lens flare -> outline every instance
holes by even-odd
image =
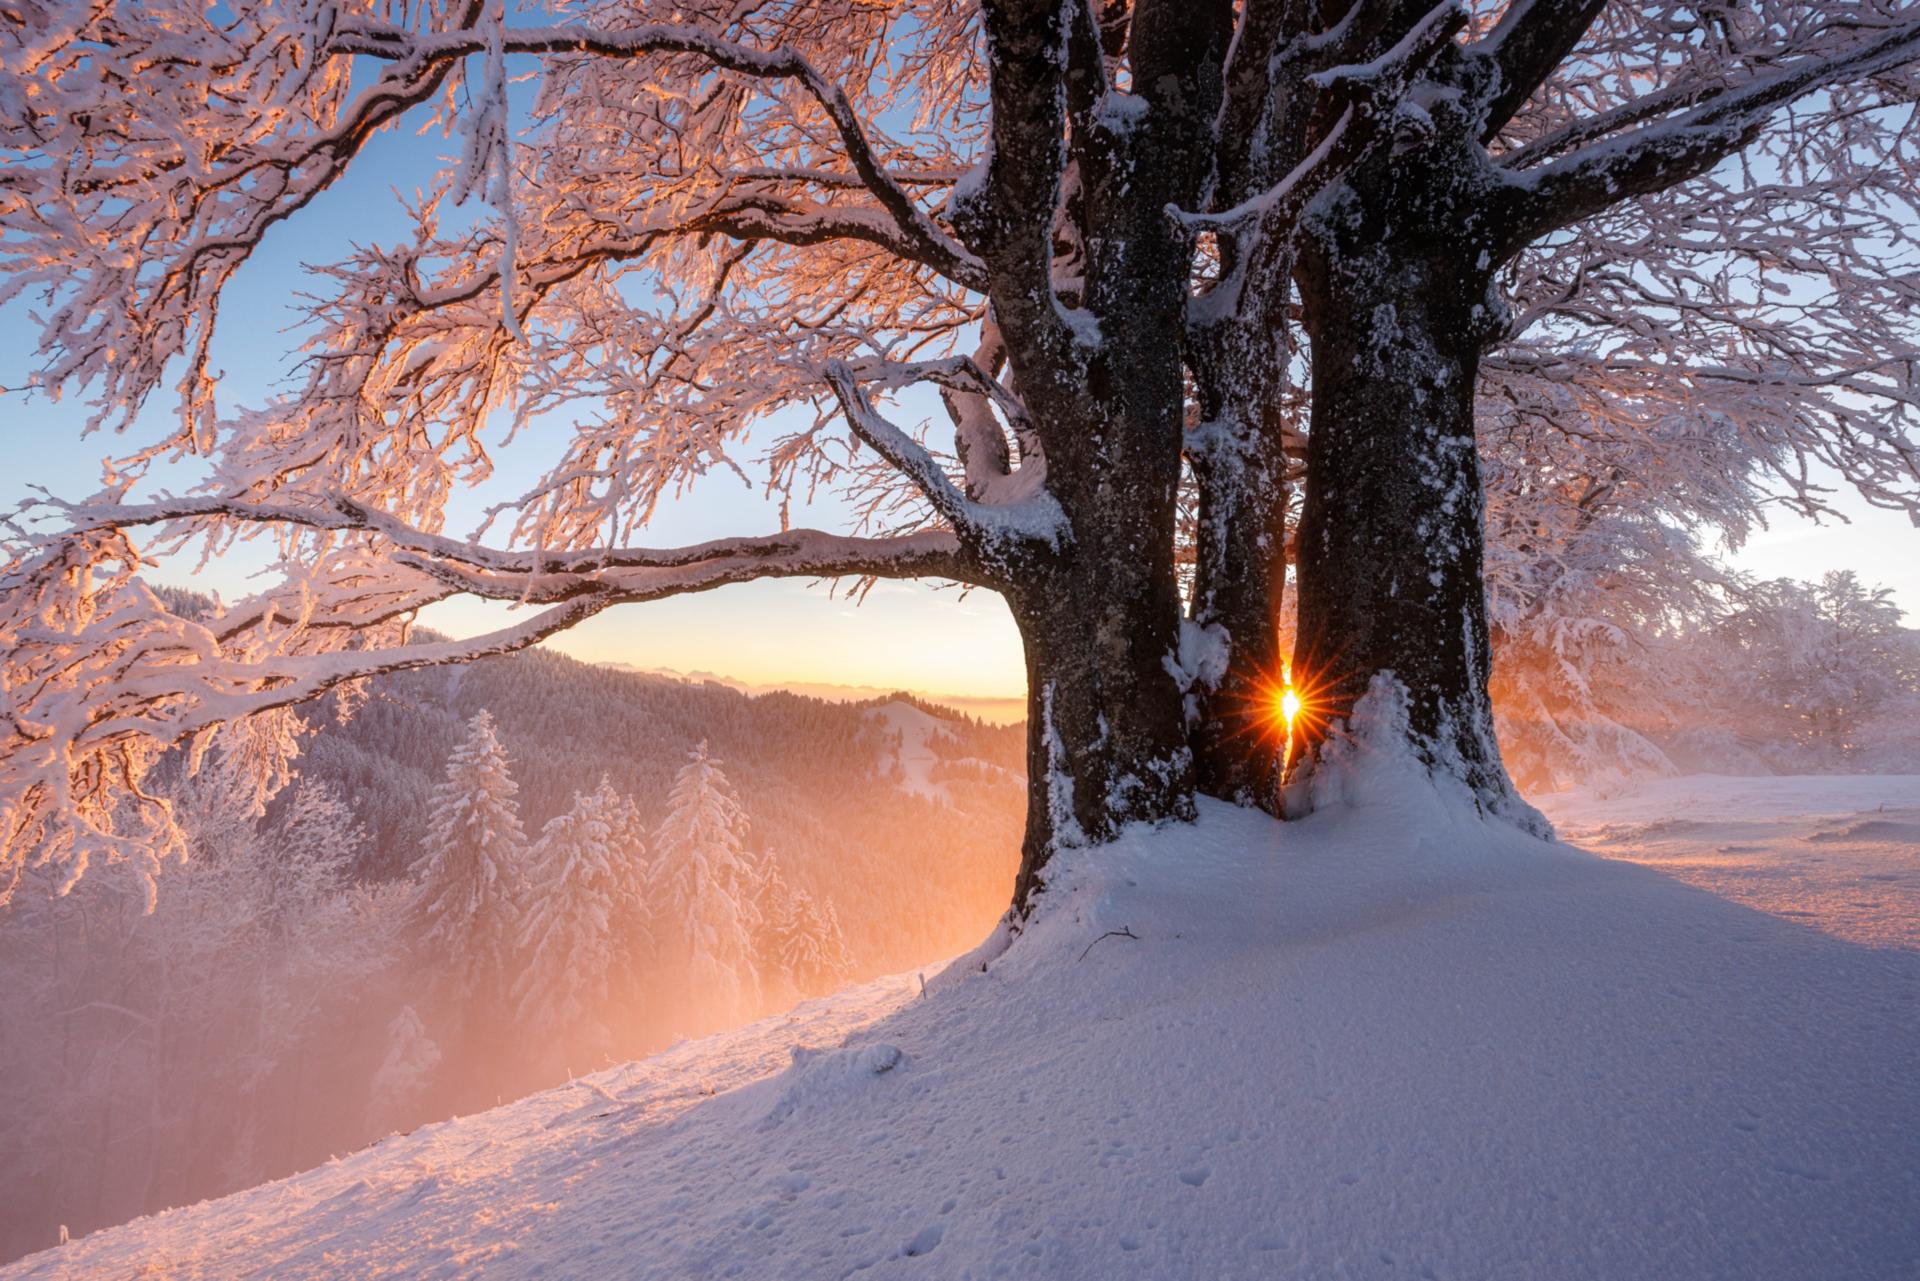
[[[1279,711],[1290,732],[1294,721],[1303,706],[1302,700],[1297,690],[1288,685],[1279,698]]]

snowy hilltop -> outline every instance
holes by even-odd
[[[937,975],[884,980],[477,1116],[419,1129],[274,1185],[112,1229],[21,1261],[6,1278],[163,1274],[192,1276],[1111,1277],[1905,1278],[1920,1264],[1914,1178],[1920,1167],[1920,950],[1847,942],[1822,917],[1782,919],[1644,868],[1619,832],[1604,858],[1491,826],[1410,779],[1352,779],[1371,803],[1287,825],[1209,801],[1196,826],[1133,830],[1097,858],[1065,858],[1032,930],[990,942]],[[1555,797],[1547,809],[1571,828],[1616,809],[1634,823],[1744,824],[1735,864],[1762,871],[1775,855],[1821,892],[1854,883],[1853,902],[1920,881],[1920,845],[1888,845],[1875,873],[1807,861],[1805,832],[1896,821],[1915,779],[1770,780],[1772,807],[1741,799],[1759,780],[1679,780],[1666,804]],[[1907,900],[1885,899],[1890,941]]]

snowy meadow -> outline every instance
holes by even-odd
[[[1914,0],[694,0],[23,0],[0,8],[0,1269],[10,1276],[1303,1277],[1905,1279],[1920,1276],[1920,532],[1920,5]]]

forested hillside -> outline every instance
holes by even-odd
[[[393,1131],[484,1106],[876,975],[928,965],[978,942],[1008,901],[1023,813],[1022,735],[901,698],[857,705],[685,683],[591,666],[540,649],[468,667],[386,675],[357,692],[345,720],[316,705],[294,774],[261,808],[244,772],[245,740],[217,738],[192,777],[181,750],[154,775],[189,837],[189,857],[157,864],[151,900],[138,862],[104,865],[65,895],[51,869],[32,869],[0,918],[0,1083],[0,1185],[20,1191],[0,1204],[0,1260],[84,1231],[290,1173]]]
[[[512,764],[525,825],[532,832],[564,809],[574,791],[592,788],[603,776],[637,804],[650,830],[663,814],[669,787],[690,746],[706,740],[752,819],[754,845],[777,847],[783,870],[811,894],[837,904],[862,977],[899,969],[971,946],[1005,902],[1020,838],[1024,799],[1023,730],[988,726],[937,708],[943,731],[932,741],[943,768],[970,772],[968,786],[945,788],[939,797],[899,785],[889,724],[870,704],[836,704],[781,692],[752,697],[720,684],[694,685],[586,664],[539,649],[470,666],[388,675],[369,684],[368,699],[344,724],[324,723],[305,752],[301,767],[306,776],[337,785],[370,833],[362,877],[385,880],[403,874],[417,854],[429,794],[465,721],[482,708],[491,712]]]

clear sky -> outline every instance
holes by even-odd
[[[1018,698],[1025,688],[1019,640],[1003,602],[992,593],[941,591],[920,584],[882,583],[860,604],[803,581],[746,584],[648,605],[616,608],[549,643],[582,659],[729,677],[750,684],[826,684],[907,689],[963,699]],[[214,365],[225,370],[223,406],[258,403],[288,374],[295,345],[293,296],[306,285],[300,263],[337,261],[357,242],[400,240],[406,227],[395,193],[426,181],[431,157],[453,145],[440,138],[388,132],[341,182],[296,218],[275,229],[224,305]],[[1890,586],[1912,622],[1920,618],[1920,534],[1903,515],[1873,510],[1848,494],[1838,500],[1852,521],[1820,526],[1786,515],[1732,557],[1738,567],[1763,576],[1813,577],[1832,568],[1854,568],[1868,583]],[[75,497],[96,489],[100,456],[128,452],[166,426],[172,405],[156,396],[139,442],[78,437],[82,406],[0,392],[0,502],[11,504],[33,483]],[[779,528],[776,507],[734,474],[715,472],[658,515],[649,541],[670,545],[723,535],[770,532]],[[497,457],[501,468],[485,499],[463,501],[449,532],[465,532],[485,501],[516,493],[559,451],[567,423],[555,420]],[[0,308],[0,386],[18,388],[35,364],[31,299]],[[246,577],[259,566],[242,556],[200,572],[191,566],[169,566],[167,577],[236,598],[251,590]],[[443,630],[466,635],[500,624],[507,607],[480,601],[437,606],[426,621]],[[830,501],[810,511],[796,509],[795,523],[843,529],[843,513]],[[183,490],[195,479],[191,469],[170,469],[161,483]]]

